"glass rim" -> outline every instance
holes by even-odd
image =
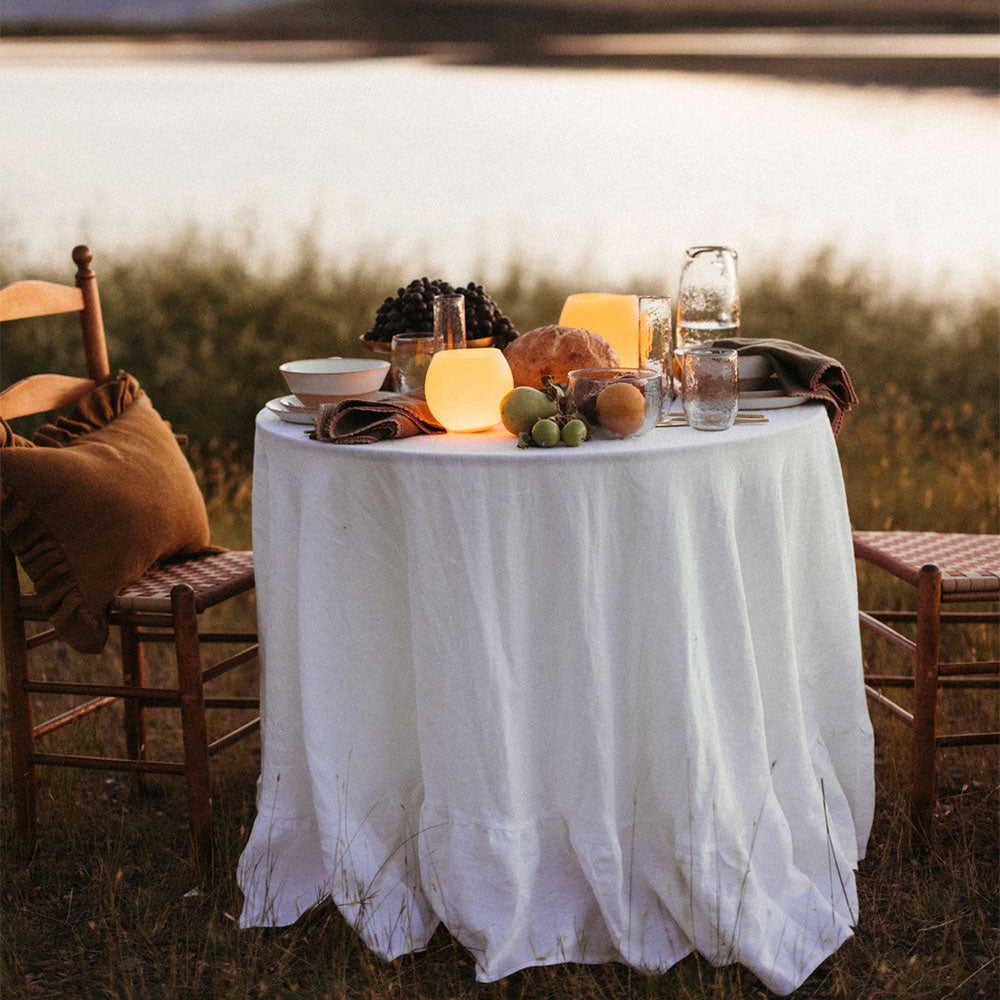
[[[738,351],[734,348],[710,345],[693,345],[690,347],[685,347],[682,353],[688,355],[697,355],[723,358],[738,357]]]
[[[599,381],[603,381],[622,378],[651,377],[659,378],[663,374],[650,368],[636,367],[622,367],[605,366],[599,367],[569,370],[567,378],[575,377]]]
[[[732,254],[734,258],[738,259],[738,253],[736,249],[730,246],[720,245],[705,245],[703,246],[695,246],[687,248],[685,252],[688,257],[692,258],[702,253],[709,252],[715,252],[728,253]]]
[[[653,304],[662,305],[668,315],[672,312],[672,301],[669,295],[664,294],[662,295],[644,295],[638,297],[638,304],[640,316],[644,313],[649,313]]]
[[[429,332],[421,332],[409,332],[394,334],[390,340],[394,341],[398,340],[403,341],[415,341],[423,339],[433,339],[433,333]]]

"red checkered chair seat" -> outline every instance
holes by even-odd
[[[921,567],[930,564],[936,565],[942,574],[941,588],[942,594],[978,591],[1000,591],[1000,536],[901,531],[870,532],[858,531],[853,534],[855,551],[859,557],[879,566],[913,586],[917,586]]]
[[[223,551],[193,557],[182,561],[168,563],[148,572],[138,580],[119,591],[112,603],[112,611],[128,611],[169,612],[171,608],[171,592],[176,585],[189,585],[194,592],[196,610],[200,612],[238,594],[254,588],[253,556],[251,551]]]

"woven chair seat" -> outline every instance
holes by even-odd
[[[169,612],[171,608],[171,590],[179,584],[189,585],[194,590],[196,609],[200,612],[242,592],[250,590],[255,586],[252,551],[225,551],[192,557],[183,561],[167,564],[148,572],[138,580],[122,589],[112,601],[112,611]]]
[[[881,567],[907,583],[917,587],[921,566],[935,564],[942,572],[942,594],[1000,592],[1000,536],[898,531],[875,532],[855,531],[853,535],[855,555]]]

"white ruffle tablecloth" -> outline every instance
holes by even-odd
[[[619,961],[663,971],[695,949],[715,964],[742,963],[779,995],[790,992],[850,935],[859,915],[854,872],[867,843],[874,803],[873,740],[863,691],[854,561],[838,453],[822,406],[770,411],[768,423],[714,434],[670,427],[629,442],[589,442],[579,448],[519,450],[506,433],[427,436],[367,446],[324,445],[264,410],[257,418],[252,527],[262,656],[262,761],[257,818],[239,865],[243,926],[288,924],[329,896],[371,948],[388,959],[424,947],[440,920],[471,953],[483,982],[538,963]]]

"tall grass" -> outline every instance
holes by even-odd
[[[370,327],[381,300],[422,272],[405,263],[328,263],[314,243],[305,238],[294,264],[279,271],[260,265],[260,257],[223,241],[191,235],[133,256],[100,255],[96,259],[112,364],[136,375],[174,427],[203,444],[235,442],[244,454],[252,448],[254,415],[266,400],[287,391],[277,369],[282,361],[297,357],[368,354],[357,338]],[[831,252],[823,252],[794,276],[776,272],[743,289],[744,334],[792,339],[835,356],[847,366],[866,402],[852,416],[845,444],[859,436],[859,422],[877,421],[879,434],[887,434],[902,402],[910,420],[910,401],[916,406],[914,431],[929,434],[926,450],[934,450],[946,435],[970,436],[988,446],[997,438],[1000,377],[1000,282],[956,310],[948,303],[887,292],[860,267],[843,272]],[[75,321],[64,317],[32,324],[26,337],[12,324],[4,336],[0,380],[5,384],[36,370],[77,371],[80,363]],[[563,279],[551,279],[516,262],[487,288],[520,332],[557,320],[564,297],[574,289]],[[0,262],[0,285],[28,274],[67,280],[73,267],[59,274],[35,275],[27,263]],[[438,275],[456,284],[478,279],[476,274]]]
[[[477,985],[471,957],[440,929],[427,952],[386,964],[370,955],[331,905],[324,903],[288,929],[237,931],[236,861],[252,822],[259,757],[252,741],[215,758],[216,864],[211,879],[199,887],[189,861],[182,781],[149,777],[143,797],[130,796],[125,778],[45,768],[40,774],[39,845],[30,857],[19,853],[11,825],[7,744],[3,745],[0,844],[0,994],[5,998],[287,997],[376,998],[553,998],[557,1000],[670,997],[691,1000],[767,997],[765,987],[739,966],[718,969],[694,955],[663,975],[645,975],[616,964],[528,969],[495,984]],[[841,358],[854,378],[862,403],[848,416],[839,444],[852,519],[857,527],[997,531],[998,520],[998,404],[1000,333],[996,288],[957,313],[932,300],[882,293],[861,269],[841,274],[828,254],[791,278],[772,274],[744,291],[744,332],[795,339]],[[264,401],[284,391],[276,365],[290,356],[361,353],[358,341],[382,298],[419,273],[380,264],[330,268],[308,244],[294,267],[277,275],[250,271],[236,251],[194,240],[134,259],[97,258],[112,362],[139,376],[161,411],[192,439],[190,455],[208,500],[214,540],[233,546],[249,546],[253,417]],[[929,852],[913,854],[908,816],[906,732],[875,710],[877,809],[871,841],[858,878],[861,906],[858,933],[807,980],[796,997],[937,1000],[996,996],[1000,985],[997,759],[994,749],[941,752],[936,842]],[[489,290],[520,331],[553,321],[569,288],[516,265]],[[73,370],[76,333],[73,321],[48,325],[23,348],[16,345],[16,324],[4,329],[2,383],[39,368]],[[995,714],[996,700],[966,692],[949,699],[945,725],[971,728]],[[904,594],[865,569],[858,578],[863,604],[900,605]],[[96,723],[78,736],[54,734],[82,752],[117,741],[113,726]],[[51,677],[72,677],[84,669],[74,653],[58,646],[41,667]],[[980,628],[958,651],[1000,654],[996,633]],[[176,737],[176,726],[166,715],[151,722],[154,740]],[[115,680],[113,648],[95,668],[109,680]],[[0,284],[31,271],[22,261],[16,275],[0,270]],[[169,670],[169,661],[153,655],[150,673]],[[879,669],[884,652],[865,653]],[[253,619],[252,600],[237,615]],[[454,282],[476,275],[440,275]]]

